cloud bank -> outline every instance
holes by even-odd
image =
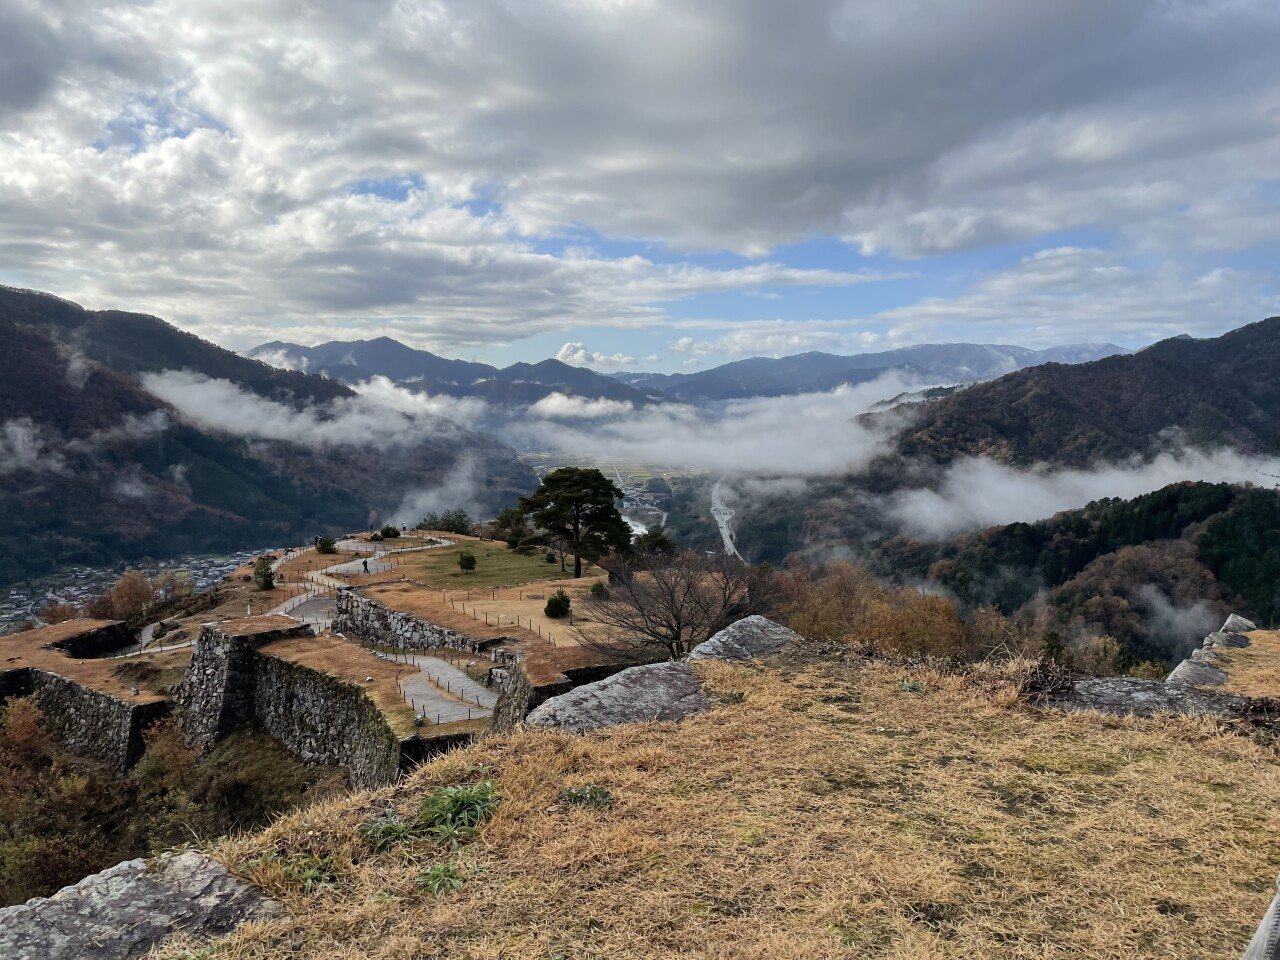
[[[183,419],[201,428],[259,440],[283,441],[312,447],[363,446],[385,448],[409,446],[428,437],[455,434],[458,426],[430,411],[431,398],[415,401],[417,396],[390,385],[374,387],[383,401],[392,397],[400,406],[394,406],[365,397],[335,401],[325,407],[296,408],[261,397],[230,381],[209,378],[189,371],[170,371],[142,376],[143,387],[175,408]]]
[[[949,466],[935,488],[906,490],[887,498],[886,509],[908,532],[918,537],[940,539],[955,533],[996,525],[1045,519],[1062,510],[1077,508],[1102,497],[1129,499],[1179,481],[1196,480],[1215,482],[1263,482],[1263,473],[1280,473],[1280,460],[1251,457],[1227,448],[1211,452],[1192,450],[1162,453],[1147,463],[1110,465],[1091,470],[1020,470],[980,458],[967,458]]]

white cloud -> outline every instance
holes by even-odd
[[[626,416],[634,411],[634,406],[629,402],[600,398],[596,399],[566,395],[558,392],[553,392],[530,406],[528,412],[530,416],[551,419],[597,419]]]
[[[571,365],[594,367],[606,369],[617,369],[627,366],[632,366],[638,362],[635,357],[620,353],[608,354],[589,350],[583,342],[565,342],[557,353],[556,359]]]
[[[539,444],[571,453],[680,466],[699,471],[744,475],[820,476],[860,467],[887,448],[888,434],[893,425],[886,421],[873,430],[853,419],[873,404],[914,386],[891,374],[872,383],[838,389],[830,393],[734,401],[708,409],[681,404],[664,404],[643,408],[626,417],[576,425],[533,420],[509,427],[516,434],[525,433]]]
[[[298,409],[260,397],[230,381],[214,379],[187,371],[170,371],[142,376],[143,387],[175,408],[181,417],[203,429],[220,431],[243,437],[319,447],[362,446],[385,448],[413,445],[426,437],[457,434],[458,426],[428,411],[429,400],[415,410],[412,403],[399,397],[400,408],[389,407],[366,397],[334,401],[326,406]]]
[[[65,473],[68,468],[63,454],[52,448],[51,440],[44,431],[29,418],[6,420],[0,427],[0,476],[24,471]]]
[[[913,535],[940,539],[956,532],[1021,521],[1028,522],[1049,517],[1062,510],[1077,508],[1102,497],[1131,498],[1186,479],[1214,482],[1262,482],[1262,473],[1280,474],[1280,461],[1246,456],[1225,448],[1211,453],[1192,450],[1162,453],[1148,463],[1114,464],[1090,470],[1020,470],[984,459],[968,458],[949,466],[936,489],[906,490],[888,499],[887,510]]]

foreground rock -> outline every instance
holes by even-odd
[[[8,960],[124,960],[143,956],[150,948],[179,930],[202,939],[228,934],[246,920],[275,914],[281,908],[254,887],[230,875],[222,865],[197,852],[165,855],[152,861],[141,859],[126,861],[65,888],[48,898],[37,898],[23,905],[0,909],[0,956]]]
[[[580,733],[630,723],[676,720],[710,709],[710,701],[688,662],[667,662],[628,668],[606,679],[583,685],[545,702],[530,713],[525,721],[531,726]],[[746,661],[777,652],[800,637],[791,630],[761,616],[752,616],[737,622],[696,647],[690,654],[689,661]]]
[[[526,720],[529,725],[580,734],[620,724],[674,720],[708,710],[710,703],[692,669],[684,662],[667,662],[630,668],[603,680],[587,684],[547,701],[530,713]]]
[[[732,624],[692,650],[688,659],[692,661],[707,660],[736,661],[748,661],[777,652],[799,639],[799,635],[788,628],[759,615],[754,615],[743,619]]]
[[[1183,661],[1162,681],[1118,677],[1086,679],[1075,682],[1066,696],[1057,701],[1057,705],[1070,710],[1097,710],[1120,715],[1151,716],[1162,713],[1205,715],[1227,718],[1247,716],[1251,706],[1249,698],[1214,690],[1227,682],[1229,675],[1216,651],[1221,648],[1242,648],[1251,645],[1247,633],[1258,629],[1251,621],[1232,613],[1219,631],[1209,634],[1189,658]]]

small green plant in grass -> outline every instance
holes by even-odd
[[[459,839],[464,835],[469,836],[474,834],[476,828],[494,812],[500,801],[500,795],[495,784],[487,780],[476,784],[443,787],[433,790],[422,802],[419,815],[421,820],[434,836],[451,839]]]
[[[459,890],[464,884],[464,876],[459,866],[452,862],[446,862],[433,865],[416,878],[416,883],[430,892],[434,897]]]
[[[319,856],[308,853],[298,853],[289,857],[283,868],[284,878],[300,887],[304,893],[312,893],[318,890],[335,887],[340,879],[329,856]]]
[[[907,678],[902,678],[897,683],[897,688],[900,692],[922,694],[925,689],[924,685],[921,681]]]
[[[360,829],[365,840],[376,849],[384,850],[401,843],[420,838],[424,832],[423,826],[389,813],[363,824]]]
[[[547,551],[544,556],[545,563],[553,564],[557,562],[557,557],[555,553],[551,551]]]
[[[577,787],[564,788],[558,795],[558,801],[563,804],[588,807],[611,807],[614,802],[612,795],[608,789],[593,784]]]
[[[366,537],[367,541],[372,542],[382,542],[384,538],[380,533],[375,532]]]
[[[401,532],[398,527],[391,525],[387,525],[382,528],[380,532],[382,537],[385,539],[393,539],[401,536]]]
[[[457,563],[460,569],[464,574],[474,572],[477,565],[477,560],[474,554],[465,551],[458,554]]]
[[[725,691],[716,695],[717,701],[722,704],[736,704],[744,702],[746,698],[745,692],[741,691]]]
[[[335,554],[337,551],[335,538],[328,536],[323,536],[318,539],[316,546],[317,553],[322,554]]]
[[[552,619],[559,619],[569,615],[571,607],[571,599],[563,589],[558,589],[548,597],[544,609],[545,616]]]
[[[593,582],[589,590],[590,595],[594,598],[603,600],[608,598],[610,594],[608,589],[603,582],[597,580]]]

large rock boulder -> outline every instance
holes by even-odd
[[[709,710],[710,703],[692,669],[684,662],[666,662],[629,668],[603,680],[581,686],[545,702],[530,713],[525,722],[531,726],[583,733],[620,724],[680,719],[691,714]]]
[[[687,662],[669,662],[628,668],[606,679],[584,685],[546,701],[529,714],[525,722],[532,726],[581,733],[626,723],[673,720],[708,710],[710,703],[697,677]],[[752,616],[736,622],[696,647],[689,656],[689,661],[745,661],[776,652],[800,638],[796,633],[761,616]]]
[[[179,930],[196,937],[209,938],[228,934],[246,920],[278,913],[280,907],[256,888],[230,875],[224,866],[197,852],[164,855],[152,861],[139,859],[123,862],[44,898],[33,899],[26,904],[0,909],[0,956],[8,960],[123,960],[144,956],[152,946]]]
[[[706,660],[747,661],[777,652],[800,638],[795,632],[762,616],[754,615],[736,622],[693,649],[689,656],[690,661]]]
[[[1095,710],[1120,715],[1151,716],[1162,713],[1210,715],[1224,717],[1238,716],[1247,709],[1247,699],[1233,695],[1208,692],[1189,685],[1122,677],[1077,680],[1070,695],[1058,704],[1068,710]]]
[[[1256,625],[1251,621],[1238,615],[1233,613],[1227,619],[1222,629],[1223,633],[1246,633],[1254,631],[1258,629]]]

